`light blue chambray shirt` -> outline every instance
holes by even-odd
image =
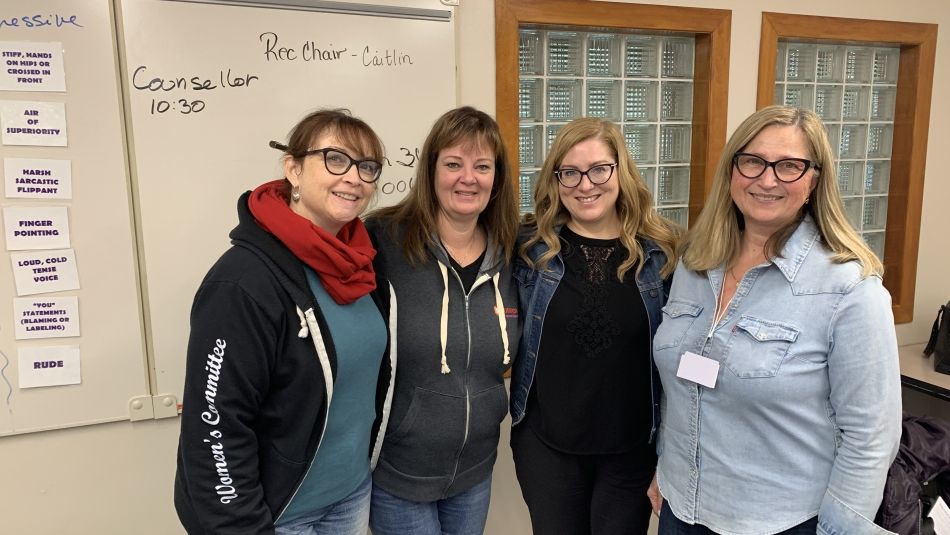
[[[880,504],[887,471],[897,451],[901,432],[900,371],[890,297],[877,276],[862,279],[858,263],[834,264],[811,217],[807,215],[783,248],[782,256],[748,270],[718,326],[711,325],[724,273],[721,268],[704,275],[677,266],[668,303],[654,341],[654,354],[664,389],[659,443],[658,483],[678,519],[705,525],[720,534],[765,535],[779,532],[819,515],[818,534],[889,534],[871,522]],[[714,390],[677,377],[680,356],[687,350],[721,363]]]

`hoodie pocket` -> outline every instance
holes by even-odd
[[[495,453],[500,437],[500,425],[508,411],[508,400],[507,393],[502,383],[472,395],[468,432],[459,469],[463,471],[468,468],[479,463]]]
[[[386,435],[382,456],[393,467],[406,474],[418,476],[436,476],[445,475],[448,468],[452,466],[451,458],[455,455],[464,434],[466,418],[466,401],[464,396],[451,396],[417,387],[413,390],[412,399],[405,415],[391,433]]]

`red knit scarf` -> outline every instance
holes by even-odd
[[[249,209],[260,226],[275,236],[301,260],[316,272],[327,292],[337,304],[349,304],[374,290],[376,285],[372,261],[376,254],[366,229],[361,220],[357,218],[347,224],[334,236],[304,217],[292,211],[280,191],[283,180],[277,180],[260,185],[249,196]]]

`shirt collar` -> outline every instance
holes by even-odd
[[[819,230],[810,214],[806,214],[801,221],[782,249],[781,255],[773,257],[772,261],[790,283],[792,282],[812,247],[821,240]]]

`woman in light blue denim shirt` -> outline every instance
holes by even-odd
[[[511,383],[512,445],[517,476],[530,513],[534,534],[560,533],[604,535],[646,534],[651,514],[646,492],[654,475],[656,460],[654,437],[658,418],[659,381],[652,363],[651,346],[668,290],[667,281],[675,266],[674,253],[679,236],[678,228],[657,214],[650,195],[624,143],[620,129],[609,121],[583,117],[564,126],[558,133],[535,185],[536,223],[524,227],[513,274],[518,282],[521,316],[525,322]]]
[[[661,505],[659,535],[704,533],[769,535],[778,533],[861,534],[889,533],[872,523],[881,500],[885,478],[899,444],[901,408],[897,345],[889,294],[881,284],[882,265],[847,221],[838,189],[833,154],[821,121],[811,111],[772,105],[748,117],[731,136],[718,165],[709,201],[687,236],[662,323],[654,339],[654,354],[664,388],[656,487],[650,489],[656,511]]]

